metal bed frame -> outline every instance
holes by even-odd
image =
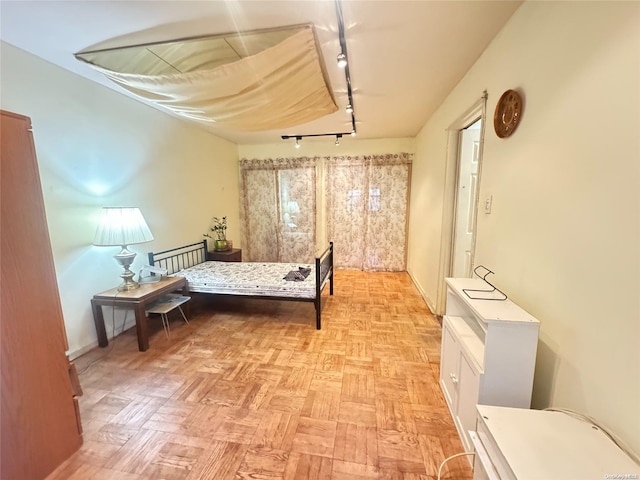
[[[330,242],[328,248],[319,256],[315,258],[315,298],[300,298],[227,293],[216,293],[212,295],[221,295],[238,296],[271,300],[313,302],[316,313],[316,329],[321,330],[321,294],[328,280],[330,289],[329,293],[333,296],[333,242]],[[165,268],[171,274],[190,267],[207,261],[207,240],[159,252],[148,252],[149,265]]]

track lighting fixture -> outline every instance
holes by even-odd
[[[345,68],[347,64],[347,62],[346,55],[342,52],[337,55],[337,64],[339,68]]]
[[[280,137],[284,140],[295,138],[296,142],[295,147],[300,148],[300,140],[304,137],[311,137],[336,136],[335,144],[339,146],[340,138],[347,135],[356,136],[356,122],[353,105],[353,93],[350,76],[349,65],[347,60],[348,55],[345,37],[345,30],[341,0],[335,0],[336,13],[338,24],[338,34],[341,51],[337,56],[337,62],[339,67],[344,69],[347,93],[348,104],[345,111],[350,114],[351,120],[351,131],[343,132],[315,134],[297,135],[283,135]]]
[[[335,145],[339,145],[340,139],[344,136],[349,134],[347,133],[336,132],[332,133],[317,134],[295,135],[284,135],[280,137],[284,140],[295,139],[295,148],[300,148],[301,142],[302,139],[308,137],[335,137],[336,139]]]

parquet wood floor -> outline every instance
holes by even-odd
[[[323,295],[323,330],[316,331],[313,304],[199,296],[192,299],[190,325],[171,315],[171,337],[167,341],[159,318],[150,318],[150,349],[142,354],[137,348],[135,329],[123,333],[105,349],[96,348],[76,361],[84,393],[80,400],[85,442],[78,452],[49,476],[48,480],[235,479],[435,480],[441,460],[463,450],[437,382],[440,351],[440,328],[406,273],[371,273],[338,270],[335,275],[335,296]],[[443,479],[471,479],[472,473],[465,458],[456,458],[445,465]]]

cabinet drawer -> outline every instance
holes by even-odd
[[[81,386],[78,375],[77,370],[73,362],[69,362],[69,369],[68,371],[71,384],[72,390],[74,397],[78,397],[83,395],[82,387]]]
[[[473,463],[473,480],[501,480],[494,468],[489,455],[478,435],[478,433],[474,431],[470,431],[469,433],[475,452]]]
[[[472,450],[472,445],[468,432],[476,427],[477,412],[476,407],[478,402],[479,392],[480,375],[468,360],[465,355],[461,353],[459,363],[459,376],[458,397],[457,416],[460,423],[463,434],[461,438],[466,451]]]
[[[449,326],[447,317],[445,317],[443,324],[440,375],[441,384],[445,398],[453,413],[456,409],[457,401],[457,391],[460,351],[460,347]]]
[[[485,470],[489,471],[493,470],[501,480],[517,480],[517,478],[511,469],[506,459],[505,459],[488,429],[482,418],[478,417],[477,424],[477,435],[480,442],[489,459],[490,465],[484,466]]]
[[[77,430],[80,435],[83,433],[82,420],[81,422],[80,408],[79,403],[77,397],[73,397],[73,401],[75,414]]]
[[[226,251],[211,251],[207,253],[207,260],[210,261],[239,262],[243,261],[242,260],[242,249],[231,249]]]

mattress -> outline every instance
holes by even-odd
[[[175,276],[181,276],[187,278],[189,291],[193,292],[236,295],[261,296],[314,299],[316,295],[315,274],[315,265],[306,264],[243,262],[226,262],[208,261],[174,273]],[[298,271],[300,267],[312,270],[304,281],[288,281],[283,278],[291,271]]]

